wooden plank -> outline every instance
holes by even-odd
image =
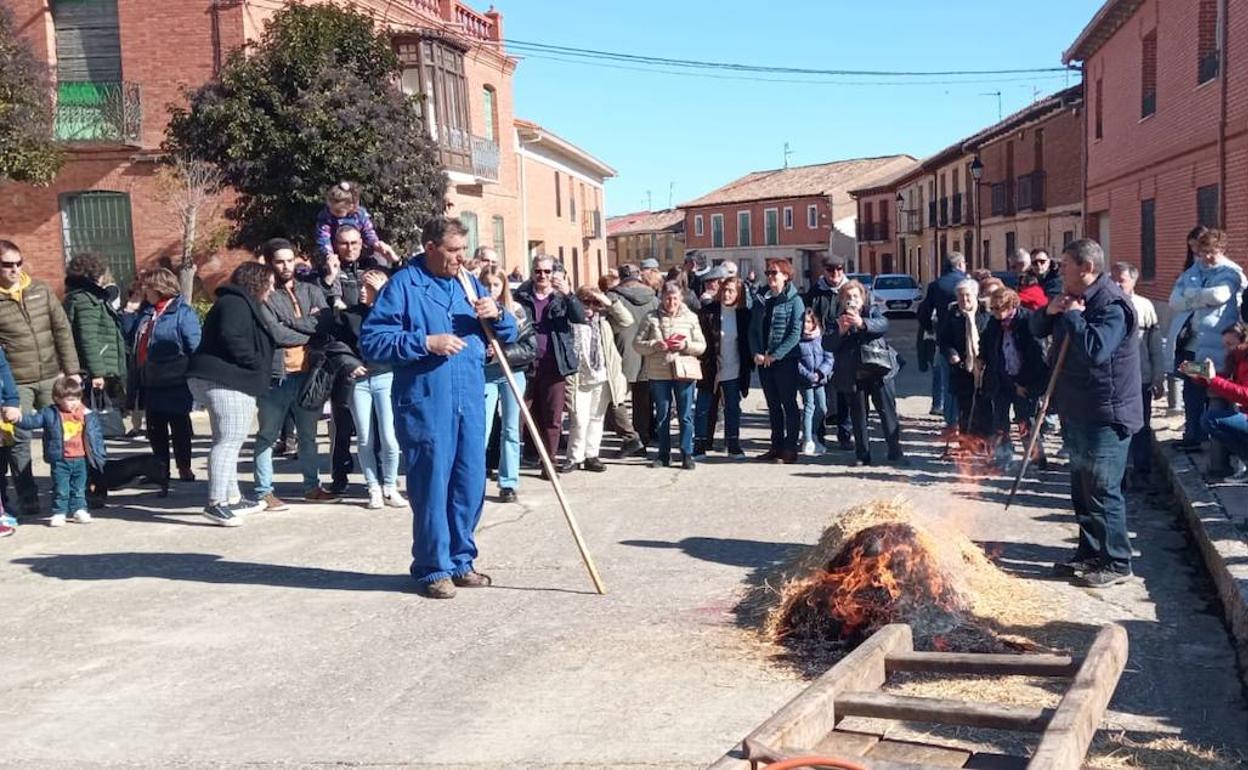
[[[987,752],[976,752],[967,762],[964,766],[966,770],[1026,770],[1027,758],[1010,755]]]
[[[811,749],[812,753],[821,754],[830,754],[835,756],[858,757],[866,755],[870,749],[880,742],[880,736],[859,732],[838,730],[834,730]]]
[[[835,709],[841,716],[858,716],[1019,731],[1043,732],[1053,714],[1053,710],[1030,707],[884,694],[879,692],[852,692],[836,697]]]
[[[750,733],[749,737],[762,744],[774,747],[779,746],[812,747],[834,729],[836,721],[834,703],[838,694],[850,690],[878,689],[886,680],[885,659],[889,654],[913,650],[913,638],[910,626],[903,624],[892,624],[884,627],[822,675],[818,679]],[[751,767],[740,744],[712,766],[713,770],[734,770]]]
[[[1119,625],[1111,624],[1103,627],[1091,645],[1081,667],[1061,701],[1027,768],[1029,770],[1079,770],[1092,740],[1117,685],[1127,659],[1128,651],[1127,632]]]
[[[887,672],[915,672],[984,675],[1017,675],[1051,677],[1074,677],[1083,659],[1054,655],[987,654],[969,653],[916,652],[891,654],[886,661]]]
[[[971,755],[970,751],[948,747],[904,741],[884,740],[879,742],[867,753],[866,758],[870,760],[883,760],[907,762],[934,767],[962,768]]]

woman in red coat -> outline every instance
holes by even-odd
[[[1239,321],[1221,336],[1227,352],[1224,372],[1208,378],[1196,375],[1191,378],[1207,386],[1211,400],[1203,419],[1211,438],[1223,444],[1231,455],[1237,457],[1248,467],[1248,326]],[[1205,360],[1204,365],[1206,372],[1213,372],[1213,361]],[[1242,480],[1248,477],[1244,469],[1232,478]]]

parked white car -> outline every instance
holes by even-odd
[[[912,276],[907,274],[883,274],[876,276],[872,288],[872,302],[883,314],[916,314],[922,293],[918,284]]]

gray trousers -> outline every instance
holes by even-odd
[[[213,443],[210,451],[208,468],[209,482],[209,504],[225,504],[242,499],[238,480],[238,467],[241,450],[247,438],[256,413],[256,398],[239,391],[231,390],[212,382],[196,378],[189,378],[188,385],[196,402],[205,407],[209,414]]]

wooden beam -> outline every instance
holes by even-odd
[[[1083,659],[1054,655],[917,652],[894,653],[886,659],[887,672],[915,672],[984,675],[1016,675],[1050,677],[1074,677]]]
[[[1127,659],[1128,651],[1128,636],[1123,626],[1111,624],[1103,627],[1091,645],[1081,667],[1061,701],[1027,768],[1031,770],[1079,770],[1095,733],[1116,688]]]
[[[1043,732],[1054,712],[1050,709],[987,703],[979,703],[944,699],[903,696],[864,691],[844,694],[836,698],[835,709],[840,716],[858,716],[1018,731]]]

